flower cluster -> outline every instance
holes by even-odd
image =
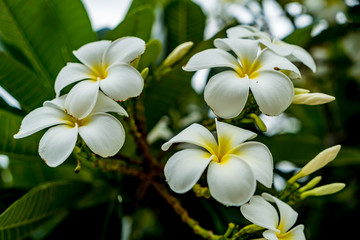
[[[315,63],[310,54],[300,47],[272,38],[267,34],[249,26],[239,26],[228,29],[226,38],[214,40],[214,48],[205,50],[192,56],[183,69],[189,71],[219,67],[226,68],[210,78],[204,90],[204,100],[218,117],[213,121],[217,131],[213,133],[199,123],[193,123],[166,142],[160,147],[164,151],[169,150],[171,145],[181,143],[185,148],[171,155],[164,168],[165,177],[171,189],[177,193],[184,193],[197,186],[203,189],[197,182],[206,182],[209,195],[226,206],[241,206],[240,211],[246,219],[265,230],[263,234],[265,239],[305,239],[303,224],[292,228],[297,219],[297,214],[288,204],[300,199],[334,193],[342,189],[344,184],[336,183],[314,188],[321,180],[318,176],[301,188],[297,180],[314,172],[334,159],[341,147],[335,146],[322,152],[289,180],[285,189],[275,197],[267,193],[255,195],[257,182],[270,189],[273,183],[273,157],[266,145],[252,140],[257,136],[254,132],[230,124],[232,118],[237,118],[249,105],[257,111],[247,112],[255,121],[261,121],[258,116],[259,112],[271,116],[276,116],[285,111],[292,103],[313,105],[326,103],[335,99],[331,96],[294,87],[293,76],[301,77],[300,70],[291,61],[301,62],[312,70],[316,70]],[[123,146],[125,139],[125,131],[120,121],[110,113],[116,113],[122,116],[128,116],[126,110],[117,103],[140,95],[144,86],[144,79],[131,63],[145,52],[145,41],[135,37],[126,37],[113,41],[99,41],[87,44],[73,53],[81,63],[69,63],[61,69],[55,81],[56,98],[50,101],[45,101],[42,106],[29,113],[23,120],[19,132],[13,137],[22,138],[49,127],[39,142],[39,154],[49,166],[55,167],[61,164],[69,157],[77,143],[79,136],[92,152],[104,158],[114,156]],[[193,43],[189,41],[177,47],[165,60],[159,68],[169,68],[187,54]],[[148,142],[135,134],[139,148],[147,144],[145,152],[150,154]],[[151,163],[154,158],[147,156]]]
[[[259,31],[252,27],[237,26],[227,30],[228,38],[214,40],[215,48],[206,50],[194,55],[184,67],[184,70],[189,71],[219,67],[225,67],[230,69],[214,75],[206,85],[204,93],[204,99],[216,115],[222,118],[228,119],[236,117],[242,112],[247,102],[250,91],[251,92],[261,112],[267,115],[274,116],[278,115],[285,111],[294,100],[294,95],[301,94],[301,98],[297,96],[294,103],[307,104],[313,105],[326,103],[335,99],[333,97],[323,94],[310,95],[303,92],[295,92],[294,86],[291,80],[292,76],[300,77],[300,71],[290,60],[300,61],[315,71],[316,67],[314,61],[309,53],[301,47],[288,44],[276,39],[272,40],[268,34]]]
[[[107,112],[114,112],[127,117],[127,112],[115,101],[124,101],[129,98],[138,96],[142,92],[144,81],[140,74],[130,63],[139,57],[145,50],[145,41],[135,37],[126,37],[113,41],[99,41],[90,43],[83,46],[73,53],[82,63],[68,63],[59,73],[55,82],[56,99],[44,102],[43,106],[32,111],[23,119],[20,130],[14,137],[19,138],[26,137],[45,128],[51,127],[43,136],[39,144],[39,154],[49,166],[56,167],[65,161],[71,154],[76,144],[79,135],[90,149],[95,153],[103,157],[113,156],[120,150],[124,143],[125,137],[125,131],[120,121]],[[67,86],[76,83],[67,94],[60,96],[60,92]]]
[[[265,239],[305,239],[304,226],[299,225],[291,229],[297,218],[297,214],[288,204],[269,194],[265,193],[260,196],[254,196],[257,181],[269,189],[273,184],[273,159],[270,150],[262,143],[251,141],[257,135],[252,132],[215,119],[216,131],[214,135],[202,125],[194,123],[163,144],[162,150],[166,151],[173,143],[187,143],[184,148],[171,156],[165,166],[165,177],[171,189],[178,193],[184,193],[190,190],[200,180],[206,170],[206,177],[209,194],[217,201],[227,206],[241,206],[241,211],[245,218],[256,225],[266,229],[263,233]],[[260,112],[267,115],[274,116],[278,115],[285,111],[291,103],[313,105],[326,103],[332,101],[334,97],[319,93],[312,94],[306,89],[294,88],[293,77],[302,78],[299,69],[292,61],[301,62],[312,70],[316,70],[315,63],[310,54],[300,47],[286,43],[277,39],[272,39],[268,34],[251,27],[238,26],[228,29],[227,33],[228,37],[214,40],[214,48],[205,50],[194,55],[182,69],[189,71],[221,67],[226,69],[210,77],[204,91],[204,99],[209,106],[217,116],[226,120],[238,117],[249,104],[249,97],[252,95]],[[315,160],[287,182],[298,199],[302,199],[310,195],[333,193],[343,188],[344,184],[327,185],[319,190],[315,189],[306,191],[316,185],[310,182],[308,186],[298,189],[299,185],[295,181],[325,165],[330,160],[334,159],[340,147],[336,146],[321,154],[321,161]],[[283,193],[284,200],[288,197],[286,188]],[[275,208],[271,203],[275,203],[279,212]]]

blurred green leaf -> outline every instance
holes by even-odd
[[[35,240],[36,239],[44,239],[63,221],[68,217],[69,213],[68,211],[62,211],[52,217],[48,220],[43,222],[40,226],[33,231],[32,231],[31,235],[31,239]]]
[[[225,32],[228,27],[233,26],[233,24],[228,26],[222,30],[210,39],[206,41],[203,41],[193,47],[188,54],[171,69],[168,73],[164,75],[157,81],[152,82],[146,90],[144,103],[145,107],[145,113],[147,121],[147,129],[151,129],[160,119],[163,116],[168,114],[168,110],[175,105],[178,99],[183,96],[192,91],[191,86],[191,79],[194,73],[195,72],[187,72],[182,69],[182,66],[186,64],[190,57],[199,52],[209,48],[213,47],[213,43],[214,39],[224,37],[226,33]]]
[[[167,5],[165,9],[164,20],[165,25],[167,28],[167,53],[169,53],[176,47],[180,44],[187,41],[192,41],[196,44],[202,41],[204,37],[204,30],[205,26],[206,18],[202,10],[198,5],[191,1],[176,0],[178,1],[172,1]]]
[[[304,47],[306,47],[309,42],[311,39],[311,33],[314,26],[312,24],[304,28],[297,29],[290,34],[290,35],[285,38],[284,39],[285,42],[292,44],[298,45]]]
[[[41,79],[45,81],[44,84],[49,90],[53,89],[53,83],[59,71],[65,64],[65,63],[73,58],[71,52],[86,43],[95,40],[95,35],[91,28],[90,22],[81,1],[67,0],[41,0],[33,1],[11,0],[0,0],[0,35],[5,42],[18,48],[28,59],[32,66],[39,75]]]
[[[39,159],[38,152],[38,145],[40,138],[39,134],[34,135],[34,136],[23,139],[14,139],[13,135],[17,133],[20,127],[20,124],[23,118],[7,111],[0,109],[0,154],[4,154],[10,157],[14,157],[18,159],[22,159],[26,160],[30,158],[33,159]]]
[[[147,7],[151,7],[149,8],[154,9],[158,1],[156,0],[132,0],[132,2],[128,10],[127,15],[129,15],[138,10],[146,6]]]
[[[104,39],[113,40],[126,36],[135,36],[147,41],[150,39],[152,27],[155,18],[154,14],[154,10],[152,8],[145,6],[147,7],[138,8],[130,13],[117,27],[109,32],[105,35]]]
[[[0,51],[0,85],[19,101],[21,106],[24,111],[29,112],[35,108],[41,106],[44,101],[51,99],[54,92],[53,90],[49,90],[41,79],[40,79],[29,69],[6,54]]]
[[[23,238],[30,233],[38,226],[43,223],[51,217],[64,211],[76,200],[83,196],[89,189],[89,184],[82,182],[69,182],[63,181],[61,182],[52,182],[41,185],[31,190],[18,200],[14,202],[11,206],[0,215],[0,232],[3,239],[19,239]]]
[[[141,56],[138,68],[140,71],[146,67],[148,67],[155,63],[156,63],[157,60],[161,52],[161,43],[160,41],[156,39],[153,39],[146,43],[146,49],[143,55]]]
[[[9,170],[12,177],[12,181],[3,183],[4,187],[9,188],[25,189],[29,189],[42,183],[47,181],[68,180],[80,181],[89,182],[93,181],[93,175],[90,169],[83,167],[79,173],[75,175],[74,170],[76,166],[76,161],[71,158],[67,159],[65,163],[58,167],[54,168],[47,166],[44,161],[40,159],[40,157],[35,158],[19,159],[12,157],[10,159]]]

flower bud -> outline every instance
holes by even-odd
[[[316,171],[323,167],[330,162],[335,159],[337,155],[341,148],[341,145],[337,145],[330,148],[328,148],[321,152],[314,158],[309,162],[295,175],[287,182],[292,183],[296,182],[295,181]]]
[[[141,71],[141,75],[144,80],[146,79],[149,73],[149,68],[147,67],[145,68]]]
[[[318,176],[316,177],[311,180],[304,186],[299,189],[299,192],[304,192],[308,190],[313,188],[314,187],[320,182],[322,178],[321,176]]]
[[[265,124],[258,115],[257,115],[253,113],[252,112],[249,116],[253,119],[256,125],[259,129],[260,131],[265,132],[267,131],[267,128]]]
[[[194,43],[190,41],[181,44],[174,49],[167,57],[164,61],[163,64],[164,68],[165,67],[171,66],[187,54],[190,49],[193,45]]]
[[[295,94],[293,99],[292,104],[297,104],[314,105],[318,105],[328,103],[336,99],[335,98],[335,97],[325,94],[321,93],[310,93],[310,91],[306,89],[296,88],[295,89]]]
[[[345,184],[343,183],[333,183],[331,184],[330,184],[318,187],[305,192],[304,192],[300,195],[301,199],[304,199],[310,196],[320,196],[333,194],[341,190],[345,187]]]

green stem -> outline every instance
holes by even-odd
[[[248,225],[239,230],[237,233],[235,233],[231,239],[231,240],[242,239],[246,239],[247,234],[248,235],[264,229],[263,227],[258,226],[254,224],[249,224],[251,225]]]

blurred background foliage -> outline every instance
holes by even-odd
[[[160,154],[160,146],[165,140],[191,123],[206,121],[211,115],[203,99],[201,87],[193,88],[192,81],[199,80],[190,73],[182,71],[181,67],[196,52],[213,47],[212,42],[215,37],[224,37],[226,28],[238,24],[256,25],[273,34],[284,26],[268,17],[269,4],[276,5],[278,14],[292,30],[284,36],[284,41],[302,46],[312,54],[317,64],[316,74],[299,64],[304,77],[295,83],[296,86],[336,96],[336,102],[318,106],[291,106],[282,117],[266,119],[269,130],[264,134],[258,131],[253,124],[242,125],[258,133],[257,141],[265,142],[273,154],[276,167],[276,187],[281,188],[284,180],[324,148],[341,143],[342,149],[337,159],[316,174],[323,177],[322,183],[343,182],[348,186],[338,194],[319,198],[309,198],[293,207],[299,212],[299,223],[304,223],[307,239],[343,239],[345,231],[355,234],[360,210],[360,123],[360,8],[358,0],[301,0],[297,1],[283,0],[276,1],[268,0],[217,0],[212,10],[206,9],[199,1],[181,0],[133,0],[124,19],[113,29],[103,29],[94,33],[87,13],[81,1],[76,0],[0,0],[0,85],[19,102],[20,107],[15,107],[5,98],[0,98],[0,211],[0,239],[200,239],[179,218],[160,196],[151,188],[145,193],[139,180],[119,173],[105,172],[91,166],[84,166],[78,175],[73,172],[76,165],[75,159],[70,159],[58,168],[48,168],[38,155],[37,150],[41,133],[16,141],[12,137],[18,130],[22,119],[28,112],[41,105],[43,101],[56,97],[52,87],[57,73],[69,61],[75,61],[72,51],[89,42],[101,39],[113,40],[125,36],[137,36],[147,41],[147,49],[139,62],[139,71],[148,66],[152,74],[148,81],[141,101],[145,104],[146,125],[154,154]],[[202,199],[190,192],[181,196],[181,202],[191,215],[205,227],[223,234],[230,220],[238,224],[248,224],[241,216],[238,208],[226,208],[214,201]],[[185,57],[158,77],[154,74],[162,61],[178,44],[192,40],[196,44]],[[126,143],[121,153],[127,156],[136,156],[137,152],[133,140],[128,133]],[[211,23],[219,32],[214,36],[209,36]]]

